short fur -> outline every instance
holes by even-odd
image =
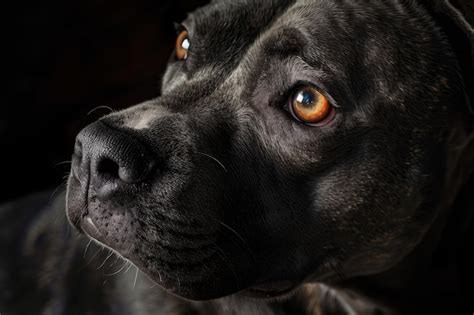
[[[472,72],[471,50],[473,32],[466,14],[446,1],[430,1],[226,0],[215,1],[191,14],[183,24],[190,34],[191,47],[186,61],[177,61],[172,57],[162,83],[162,97],[107,116],[89,126],[78,135],[66,199],[68,220],[76,228],[70,232],[62,212],[64,197],[57,198],[55,207],[47,206],[37,215],[37,205],[48,203],[46,194],[3,207],[0,212],[2,238],[10,256],[1,268],[2,291],[0,309],[6,313],[101,314],[264,314],[417,313],[467,311],[472,307],[461,278],[458,252],[466,247],[466,232],[472,224],[472,197],[468,196],[474,167],[473,116],[469,113]],[[323,127],[310,127],[294,120],[287,110],[287,99],[293,89],[302,83],[314,85],[326,94],[338,112],[333,122]],[[463,37],[459,41],[450,36],[451,31]]]

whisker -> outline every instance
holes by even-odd
[[[114,111],[111,107],[102,105],[103,106],[98,106],[91,110],[87,113],[87,116],[91,115],[91,114],[100,109],[107,109],[111,112],[110,113]]]
[[[101,250],[99,247],[97,250],[89,260],[90,261],[87,261],[84,265],[83,264],[79,270],[80,271],[85,269],[95,258],[99,253]]]
[[[234,234],[247,248],[249,252],[252,256],[254,258],[253,252],[252,251],[247,241],[234,229],[220,220],[213,217],[209,216],[209,218],[215,221],[228,230]]]
[[[109,276],[113,276],[121,272],[129,263],[130,262],[124,261],[123,265],[116,271],[112,273],[108,274],[107,273],[104,275]]]
[[[115,259],[110,265],[109,263],[109,267],[111,267],[116,264],[119,260],[121,260],[119,256],[117,255],[115,255]]]
[[[83,258],[85,258],[87,254],[87,252],[91,243],[92,243],[92,239],[90,239],[85,248],[85,249],[84,253]]]
[[[105,264],[106,262],[114,253],[113,251],[110,251],[110,253],[105,259],[101,265],[95,270],[97,270],[101,269]]]
[[[60,190],[65,188],[66,184],[66,182],[64,182],[60,184],[52,193],[49,199],[48,204],[51,204],[52,201],[57,195],[60,191]]]
[[[90,264],[94,259],[102,250],[103,249],[99,248],[98,249],[94,255],[92,257],[87,264]]]
[[[139,267],[136,267],[136,271],[133,285],[133,289],[135,289],[136,284],[138,276],[139,269],[137,268]]]
[[[66,161],[65,161],[57,163],[55,166],[58,166],[66,164],[70,164],[73,162],[70,160]]]
[[[92,257],[90,261],[89,259],[89,263],[91,263],[94,258],[98,256],[97,255],[102,251],[102,248],[98,248],[94,255]]]
[[[216,158],[208,154],[198,151],[197,152],[197,153],[207,157],[211,159],[217,163],[223,168],[226,173],[227,173],[227,169],[226,168],[223,164],[222,162],[221,162]]]
[[[130,264],[126,270],[125,273],[126,273],[130,270],[133,265],[134,264],[130,262]]]

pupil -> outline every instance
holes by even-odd
[[[311,93],[307,91],[301,91],[298,95],[296,101],[306,106],[308,105],[312,105],[314,102],[314,95]]]

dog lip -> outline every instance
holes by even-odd
[[[293,282],[289,281],[278,281],[274,282],[266,283],[248,288],[248,289],[244,290],[244,294],[251,297],[262,298],[273,298],[277,297],[284,296],[292,292],[297,286]]]

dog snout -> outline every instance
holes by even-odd
[[[77,137],[72,162],[72,168],[73,174],[79,181],[83,187],[89,187],[89,195],[94,195],[103,200],[108,199],[117,192],[124,188],[141,182],[147,179],[154,167],[155,163],[152,155],[145,145],[141,143],[131,134],[123,130],[114,128],[100,121],[98,121],[88,126],[81,131]]]

